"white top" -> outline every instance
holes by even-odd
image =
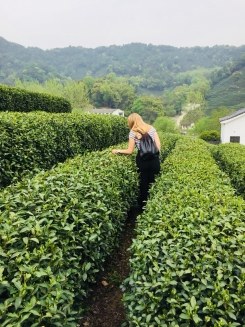
[[[130,130],[129,137],[130,138],[134,139],[135,143],[135,145],[139,151],[140,148],[140,138],[139,140],[136,136],[136,133],[132,130]],[[148,133],[151,137],[153,140],[154,142],[155,140],[155,135],[156,129],[153,127],[151,127],[149,131],[148,132]]]

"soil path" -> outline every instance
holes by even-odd
[[[175,122],[176,122],[177,127],[178,126],[180,126],[180,124],[185,115],[190,111],[196,109],[200,107],[200,104],[196,104],[198,103],[194,104],[187,104],[184,108],[180,115],[178,115],[174,117],[173,117]]]
[[[92,286],[91,292],[85,304],[88,309],[80,324],[80,327],[121,327],[126,318],[124,308],[121,300],[122,298],[122,293],[120,286],[123,281],[129,274],[129,260],[130,254],[128,250],[132,242],[135,233],[134,229],[137,214],[137,210],[131,210],[128,215],[124,230],[121,235],[119,248],[117,248],[107,262],[105,270],[98,278],[96,284]]]
[[[185,111],[180,114],[182,115],[178,115],[174,117],[173,116],[175,123],[176,121],[176,125],[179,126],[180,126],[180,123],[181,121],[187,113],[187,111],[186,113]]]

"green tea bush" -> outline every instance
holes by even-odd
[[[225,171],[229,176],[233,185],[239,194],[245,198],[245,146],[241,144],[233,143],[228,143],[224,144],[221,144],[211,150],[215,158],[221,169]]]
[[[124,300],[129,326],[150,327],[148,326],[176,327],[199,326],[197,327],[244,326],[245,305],[245,203],[241,197],[236,197],[230,183],[228,176],[219,169],[204,142],[199,140],[185,138],[177,141],[175,148],[162,165],[162,172],[151,189],[150,198],[146,206],[146,210],[137,220],[137,236],[131,247],[130,274],[123,284]]]
[[[158,132],[161,143],[161,148],[160,157],[161,161],[164,161],[168,156],[171,152],[175,146],[176,143],[178,139],[182,138],[183,137],[179,134],[171,133],[166,133]]]
[[[115,247],[118,241],[118,236],[123,228],[127,212],[137,195],[137,176],[134,161],[128,157],[111,155],[111,149],[100,152],[91,153],[71,159],[51,170],[40,173],[30,180],[26,179],[14,185],[5,188],[0,194],[0,237],[1,241],[0,252],[0,323],[1,327],[13,327],[58,326],[75,327],[84,309],[82,302],[85,297],[90,283],[94,282],[98,271],[102,269],[105,260]]]
[[[0,136],[1,140],[0,147],[0,155],[1,159],[0,166],[0,187],[4,187],[28,174],[33,173],[41,169],[49,169],[54,165],[65,160],[70,157],[73,157],[86,151],[99,150],[126,140],[128,135],[128,128],[125,119],[121,117],[100,115],[71,113],[67,114],[53,114],[41,112],[33,113],[0,113]]]
[[[27,91],[23,89],[11,87],[4,85],[0,85],[0,111],[28,112],[33,111],[45,111],[53,113],[60,113],[71,112],[72,110],[70,102],[65,99],[64,98],[36,92]]]
[[[201,133],[199,137],[205,141],[209,142],[213,142],[218,143],[220,142],[220,134],[219,132],[215,130],[210,130],[212,131],[205,131]]]

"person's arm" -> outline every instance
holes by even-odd
[[[129,155],[133,153],[134,152],[135,144],[135,140],[133,138],[129,138],[128,144],[128,148],[126,149],[113,149],[112,152],[114,154],[124,154]]]
[[[155,132],[154,137],[156,145],[159,151],[161,150],[161,143],[158,135],[157,132]]]

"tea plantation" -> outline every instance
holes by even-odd
[[[162,172],[152,189],[145,211],[138,219],[137,236],[131,247],[131,273],[124,283],[124,300],[130,326],[245,326],[245,202],[242,198],[235,195],[235,191],[231,186],[229,177],[219,169],[206,145],[203,141],[185,138],[177,141],[175,148],[162,165]],[[237,174],[244,165],[244,155],[243,164],[237,167]],[[244,150],[242,145],[239,150]],[[219,151],[224,151],[222,146]]]
[[[94,282],[99,271],[103,270],[105,262],[117,245],[119,236],[122,231],[128,211],[136,202],[138,190],[138,178],[134,156],[112,156],[110,146],[127,139],[128,130],[124,119],[98,116],[84,116],[71,114],[25,113],[1,113],[0,133],[2,137],[1,160],[0,226],[0,327],[27,327],[48,326],[76,327],[84,311],[83,302],[87,295],[90,284]],[[123,301],[127,312],[128,326],[152,327],[157,326],[169,327],[200,326],[244,326],[245,308],[245,202],[242,196],[244,189],[244,159],[242,146],[236,149],[236,159],[241,150],[242,161],[236,165],[235,173],[230,173],[232,148],[226,156],[224,146],[219,146],[211,151],[204,141],[164,133],[161,137],[163,146],[161,172],[152,188],[145,210],[137,219],[136,237],[131,245],[131,273],[122,285],[124,293]]]

